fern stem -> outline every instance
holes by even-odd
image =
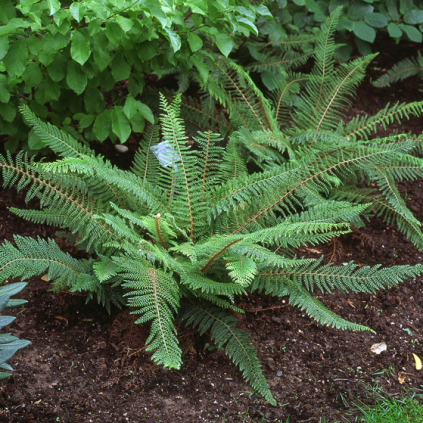
[[[159,238],[161,244],[164,249],[167,249],[166,245],[161,233],[160,226],[160,222],[159,222],[161,215],[159,212],[155,217],[155,225],[157,234]]]
[[[218,252],[210,258],[210,259],[201,269],[202,272],[204,272],[215,260],[229,248],[236,243],[237,243],[243,239],[241,238],[231,242]]]

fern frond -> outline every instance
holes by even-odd
[[[265,379],[262,373],[260,364],[255,351],[251,343],[251,339],[250,335],[243,331],[236,328],[237,320],[224,311],[214,308],[194,306],[187,307],[182,319],[186,321],[186,326],[191,325],[198,328],[201,334],[210,329],[211,339],[220,347],[225,346],[225,352],[233,362],[239,366],[245,380],[268,401],[273,405],[277,404],[272,395]]]
[[[401,123],[401,120],[405,118],[407,119],[411,116],[420,116],[423,112],[423,101],[410,103],[397,103],[393,106],[389,108],[389,102],[384,109],[380,110],[376,115],[370,117],[366,116],[360,117],[358,116],[350,121],[350,123],[345,127],[344,136],[353,140],[357,139],[358,136],[368,139],[370,135],[375,134],[380,126],[384,129],[395,122]]]
[[[115,262],[121,269],[125,281],[123,286],[131,291],[124,295],[129,297],[128,304],[136,309],[133,313],[143,315],[134,322],[140,324],[151,321],[150,334],[146,342],[148,346],[147,351],[154,351],[152,358],[155,362],[169,368],[181,368],[181,353],[176,336],[176,330],[173,323],[173,315],[179,307],[180,294],[177,283],[170,274],[152,267],[140,260],[134,260],[128,257],[117,257]]]
[[[159,163],[152,150],[151,147],[159,143],[159,126],[153,125],[148,127],[144,136],[143,144],[137,151],[134,158],[134,163],[131,169],[139,178],[142,184],[146,183],[147,181],[154,185],[157,181],[158,177],[158,169]]]
[[[375,87],[383,87],[390,86],[390,84],[398,81],[403,80],[411,76],[418,76],[423,79],[423,58],[420,52],[418,52],[418,56],[414,58],[408,58],[396,64],[376,81],[372,83]]]
[[[278,271],[260,272],[257,277],[263,284],[266,280],[270,282],[280,280],[285,283],[288,279],[303,287],[313,293],[315,285],[323,292],[331,292],[336,288],[343,292],[347,292],[351,291],[356,293],[361,292],[373,293],[380,289],[384,289],[398,284],[410,277],[415,277],[421,273],[423,269],[422,265],[411,266],[407,265],[381,269],[379,264],[373,267],[366,266],[360,267],[352,262],[344,266],[335,266],[331,263],[326,265],[321,265],[322,258],[314,262],[308,263],[294,269],[285,269]],[[253,286],[257,289],[256,285]]]
[[[81,157],[81,155],[94,156],[94,152],[88,147],[77,141],[67,133],[48,123],[44,123],[34,115],[26,105],[21,105],[19,109],[29,125],[33,127],[35,132],[50,149],[60,156],[65,157]]]
[[[56,288],[70,287],[74,286],[79,276],[85,274],[92,275],[91,265],[75,259],[67,253],[62,252],[56,243],[50,239],[46,241],[39,238],[36,240],[15,235],[14,239],[16,246],[7,241],[0,245],[0,279],[4,280],[10,277],[14,277],[21,276],[23,280],[47,272],[47,278],[53,281]]]

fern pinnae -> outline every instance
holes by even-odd
[[[34,129],[37,135],[57,154],[63,157],[81,157],[81,155],[94,155],[89,148],[84,146],[73,138],[73,137],[57,128],[49,123],[45,123],[35,117],[27,105],[21,105],[19,109],[26,120]]]
[[[233,317],[220,310],[199,305],[190,305],[181,319],[186,320],[186,325],[198,326],[201,335],[210,329],[211,334],[211,338],[218,346],[225,346],[225,352],[239,367],[243,375],[245,380],[249,381],[254,388],[268,401],[273,405],[277,404],[271,393],[267,383],[262,374],[256,352],[252,346],[250,336],[245,332],[236,328],[237,320]]]
[[[216,253],[213,255],[201,269],[202,272],[205,272],[211,264],[229,248],[233,245],[243,240],[242,239],[241,237],[240,239],[236,239],[231,241]]]

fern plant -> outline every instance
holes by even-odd
[[[5,242],[0,248],[0,279],[19,276],[26,278],[46,272],[56,289],[88,292],[88,300],[95,296],[109,309],[112,304],[130,306],[139,316],[137,323],[151,322],[150,335],[146,342],[155,362],[169,368],[180,368],[183,355],[178,344],[175,321],[196,327],[201,334],[208,332],[212,340],[239,366],[245,379],[272,404],[276,403],[265,380],[249,334],[239,329],[232,311],[243,313],[236,305],[236,298],[257,291],[279,296],[289,296],[289,301],[322,324],[341,329],[370,330],[364,326],[346,321],[329,310],[313,296],[314,291],[374,292],[420,274],[423,266],[359,267],[352,262],[345,266],[337,266],[317,260],[297,257],[294,250],[304,244],[318,244],[350,231],[350,225],[360,226],[373,208],[402,223],[401,227],[417,245],[422,245],[423,236],[416,220],[406,208],[394,185],[395,179],[422,176],[422,160],[411,155],[421,150],[422,138],[398,136],[370,141],[366,139],[367,129],[392,118],[392,108],[374,120],[354,122],[346,129],[336,123],[337,111],[328,114],[326,109],[343,105],[341,98],[334,98],[333,92],[350,93],[357,82],[357,77],[344,86],[329,78],[344,78],[353,73],[348,66],[336,71],[332,64],[333,41],[330,34],[336,20],[332,15],[318,44],[317,69],[311,77],[303,110],[296,115],[297,130],[287,122],[285,131],[279,131],[279,118],[246,74],[239,71],[245,85],[225,102],[234,121],[243,127],[231,133],[224,149],[221,137],[210,130],[193,137],[194,147],[186,135],[181,113],[181,96],[170,103],[161,95],[160,125],[150,125],[130,171],[121,170],[57,128],[36,118],[25,105],[20,110],[39,138],[63,159],[50,163],[36,163],[20,152],[14,160],[11,156],[0,158],[5,187],[27,188],[26,200],[39,197],[41,210],[11,210],[18,215],[36,223],[53,225],[69,230],[67,237],[89,253],[89,259],[78,260],[61,251],[54,241],[15,236],[15,243]],[[361,180],[379,183],[381,195],[355,187]],[[229,75],[239,76],[237,66],[224,61],[221,67]],[[243,150],[248,151],[260,167],[256,172],[249,168]],[[357,61],[352,66],[363,73],[365,62]],[[217,79],[212,90],[215,96],[221,81]],[[414,105],[410,108],[403,107],[400,113],[422,107]],[[236,110],[241,98],[246,105]],[[358,140],[356,134],[365,134],[365,139]]]
[[[392,83],[403,80],[412,76],[417,76],[423,79],[423,58],[419,50],[417,57],[413,58],[408,58],[403,60],[396,64],[376,81],[373,84],[377,87],[384,87],[388,86]]]

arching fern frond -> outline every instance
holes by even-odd
[[[186,321],[186,326],[191,325],[198,328],[201,334],[210,330],[211,339],[220,347],[225,347],[225,352],[233,362],[239,366],[245,380],[268,401],[275,406],[276,402],[271,393],[267,383],[264,379],[256,352],[251,344],[251,337],[245,332],[236,328],[237,320],[220,309],[206,307],[201,307],[201,305],[193,305],[186,308],[182,320]]]

